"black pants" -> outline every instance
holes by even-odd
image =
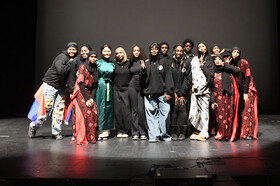
[[[147,135],[147,125],[145,115],[144,105],[144,101],[143,94],[141,94],[141,91],[133,87],[129,87],[128,91],[129,93],[129,98],[131,105],[132,124],[131,131],[133,137],[135,135],[140,136]]]
[[[129,134],[130,129],[131,125],[130,103],[129,100],[128,94],[128,90],[124,91],[120,91],[114,90],[114,106],[115,124],[116,131],[122,133]]]
[[[187,108],[186,104],[182,105],[178,103],[178,104],[175,105],[174,103],[173,108],[172,119],[171,123],[172,121],[172,126],[178,126],[187,125],[187,120],[188,120],[187,116],[188,118]]]

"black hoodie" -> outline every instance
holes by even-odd
[[[66,85],[69,74],[70,68],[71,63],[73,59],[71,58],[70,57],[66,51],[64,51],[58,55],[54,60],[51,66],[47,71],[44,76],[42,80],[46,83],[58,89],[66,90]]]
[[[170,68],[170,61],[165,58],[159,59],[159,55],[156,61],[152,61],[151,59],[146,62],[145,61],[146,69],[141,69],[140,78],[141,82],[144,82],[144,94],[147,95],[151,94],[162,95],[165,93],[171,96],[174,92],[174,86],[171,69]]]

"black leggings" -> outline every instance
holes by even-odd
[[[141,91],[133,87],[129,87],[128,91],[129,93],[129,98],[131,105],[132,124],[131,130],[132,136],[136,135],[138,136],[142,136],[147,134],[147,125],[145,116],[144,105],[144,99],[142,93],[141,95]]]

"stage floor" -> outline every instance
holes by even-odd
[[[63,140],[54,140],[51,136],[51,131],[50,120],[44,123],[43,127],[37,131],[36,138],[31,139],[27,136],[29,120],[25,118],[0,119],[0,185],[22,185],[22,183],[39,184],[46,183],[68,185],[81,185],[89,183],[98,183],[104,185],[156,185],[157,181],[161,178],[171,179],[172,176],[170,172],[178,172],[176,179],[183,178],[195,178],[200,179],[207,178],[211,179],[213,185],[280,185],[279,177],[280,173],[280,116],[272,115],[263,115],[259,117],[259,140],[240,140],[233,142],[216,141],[213,137],[206,141],[194,141],[187,139],[184,141],[160,142],[151,144],[147,141],[134,141],[130,138],[119,139],[115,137],[108,139],[108,141],[101,141],[96,144],[80,145],[71,144],[72,131],[70,126],[64,126],[62,134],[64,136]],[[199,182],[191,182],[194,184]]]

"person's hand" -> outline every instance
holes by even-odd
[[[192,85],[191,92],[194,93],[194,85]]]
[[[179,104],[178,103],[178,95],[175,93],[174,93],[175,105]]]
[[[88,107],[92,107],[94,102],[93,101],[92,97],[91,99],[89,99],[86,103],[87,108]]]
[[[199,59],[200,64],[203,65],[204,65],[203,59],[205,55],[206,54],[202,54],[200,58]]]
[[[142,60],[139,62],[141,63],[141,67],[142,69],[146,69],[146,66],[144,61]]]
[[[243,94],[243,98],[245,102],[245,103],[249,100],[248,95],[249,94]]]
[[[73,94],[70,94],[70,99],[74,98],[73,97]]]
[[[217,107],[219,105],[217,103],[213,103],[211,106],[214,111]]]
[[[166,94],[164,94],[165,100],[167,101],[171,99],[171,96]]]
[[[225,59],[225,63],[229,64],[231,62],[232,58],[230,57]]]
[[[184,105],[186,103],[186,99],[182,96],[178,98],[181,105]]]
[[[77,71],[76,74],[77,78],[78,77],[80,73]]]

